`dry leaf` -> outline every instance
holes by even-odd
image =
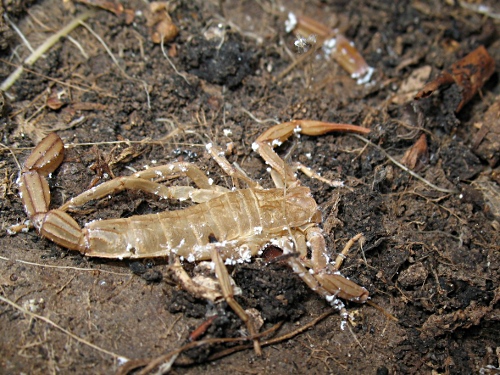
[[[427,153],[428,148],[425,134],[422,134],[420,137],[411,148],[407,150],[402,159],[401,162],[409,168],[413,170],[417,167],[418,164]]]

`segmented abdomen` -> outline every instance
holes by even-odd
[[[286,222],[283,212],[283,189],[256,190],[244,189],[228,193],[204,203],[197,204],[186,209],[125,218],[91,222],[84,227],[86,254],[92,256],[133,258],[167,256],[173,253],[191,260],[202,260],[210,258],[206,245],[215,238],[217,242],[233,241],[240,244],[251,238],[253,242],[259,241],[263,244],[276,233],[282,232]]]

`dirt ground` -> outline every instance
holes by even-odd
[[[282,264],[259,260],[230,269],[243,294],[236,298],[244,308],[256,308],[264,320],[261,332],[283,321],[281,328],[262,341],[295,331],[327,312],[334,312],[294,337],[264,347],[262,358],[248,348],[217,359],[218,354],[242,342],[205,345],[180,355],[171,371],[180,374],[304,374],[498,374],[500,350],[499,276],[500,256],[500,208],[499,131],[485,136],[483,124],[488,112],[498,130],[500,88],[498,70],[457,114],[457,86],[449,85],[428,98],[413,102],[414,93],[405,96],[401,87],[416,75],[416,89],[483,44],[500,67],[499,8],[495,1],[488,2],[490,16],[476,12],[479,2],[434,0],[378,1],[252,1],[170,1],[168,11],[180,33],[163,47],[151,40],[154,29],[147,1],[121,1],[126,11],[118,15],[100,8],[26,70],[2,97],[1,109],[0,324],[0,372],[5,374],[114,373],[130,358],[148,361],[186,345],[189,334],[216,312],[217,317],[202,338],[242,337],[245,327],[224,303],[214,306],[179,289],[168,271],[168,260],[121,261],[86,257],[39,237],[33,229],[9,236],[8,229],[27,220],[16,186],[19,166],[45,134],[55,130],[68,146],[62,166],[50,178],[52,207],[102,181],[148,167],[182,160],[195,163],[218,184],[232,188],[232,182],[206,154],[204,144],[211,141],[226,150],[227,157],[266,187],[274,186],[263,161],[250,147],[257,136],[275,123],[296,119],[308,119],[364,125],[372,130],[367,137],[375,146],[346,133],[316,137],[302,136],[277,148],[287,160],[302,162],[328,179],[345,181],[339,189],[300,174],[303,184],[310,187],[323,215],[323,228],[332,257],[357,233],[365,234],[364,247],[356,245],[342,266],[342,274],[368,289],[374,305],[347,303],[350,319],[344,327],[341,316]],[[359,84],[310,39],[299,49],[293,44],[298,38],[284,28],[289,12],[306,16],[342,32],[375,70],[369,84]],[[26,2],[3,1],[3,10],[34,48],[90,8],[85,4],[54,0]],[[124,217],[186,207],[190,204],[162,201],[139,192],[125,192],[86,206],[72,214],[81,225],[91,220]],[[4,18],[0,46],[0,78],[2,82],[31,52]],[[399,162],[423,134],[428,145],[410,167],[423,181],[393,163],[388,156]],[[175,184],[188,184],[181,178]]]

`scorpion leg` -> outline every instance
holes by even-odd
[[[313,272],[310,272],[308,262],[305,258],[302,257],[302,251],[303,250],[299,249],[300,258],[293,256],[294,250],[294,243],[287,237],[282,237],[277,240],[278,247],[282,249],[284,255],[291,254],[292,256],[286,258],[286,262],[295,273],[307,284],[310,289],[326,298],[327,298],[332,294],[324,288],[315,277]]]
[[[283,161],[273,150],[274,147],[281,144],[295,133],[299,133],[307,135],[320,135],[336,131],[353,132],[363,134],[370,132],[370,130],[366,128],[358,126],[346,124],[330,123],[318,121],[306,120],[296,120],[280,124],[270,128],[259,136],[252,146],[253,149],[258,152],[261,156],[282,178],[288,187],[298,182],[294,175],[294,170]]]
[[[360,241],[362,246],[363,239],[363,235],[362,233],[358,233],[358,234],[349,240],[342,251],[342,252],[337,255],[335,262],[333,266],[334,270],[338,271],[351,248],[354,244],[355,242]]]
[[[206,145],[206,150],[210,153],[212,157],[226,173],[226,174],[236,180],[241,180],[247,184],[251,188],[262,189],[262,187],[255,181],[250,178],[246,174],[238,165],[232,165],[225,157],[223,151],[216,146],[211,143]]]
[[[344,182],[340,181],[334,181],[327,179],[323,177],[317,172],[299,162],[295,162],[294,164],[293,162],[293,167],[295,170],[299,170],[305,175],[310,178],[313,178],[334,187],[342,187]]]
[[[187,273],[182,264],[177,256],[172,256],[173,264],[169,264],[169,271],[172,272],[174,280],[178,283],[181,288],[196,298],[203,299],[210,301],[213,303],[215,303],[224,297],[219,288],[215,288],[209,287],[204,283],[194,279]]]
[[[81,206],[90,201],[102,198],[112,194],[116,194],[124,190],[130,190],[141,191],[155,195],[163,199],[191,200],[196,203],[204,202],[224,194],[223,190],[199,189],[188,186],[168,186],[152,181],[131,177],[119,177],[106,182],[84,192],[77,196],[72,198],[59,208],[63,211]]]
[[[326,251],[326,245],[320,229],[316,227],[311,227],[306,229],[306,238],[308,245],[311,249],[311,259],[307,259],[307,250],[301,238],[301,234],[293,233],[295,240],[293,244],[287,237],[281,238],[278,242],[278,246],[283,249],[284,254],[288,254],[293,253],[294,244],[299,252],[299,258],[295,257],[288,257],[287,262],[294,272],[297,273],[310,288],[327,299],[331,304],[338,308],[343,307],[336,297],[352,301],[361,302],[365,302],[368,298],[368,291],[364,288],[345,278],[338,271],[345,256],[356,240],[360,239],[361,233],[348,242],[341,254],[337,257],[337,261],[334,266],[329,268],[329,258],[325,255]]]
[[[219,251],[219,246],[212,244],[215,246],[211,246],[211,256],[215,266],[215,272],[219,282],[224,297],[226,301],[232,309],[245,324],[249,335],[253,337],[257,333],[254,327],[253,323],[248,315],[238,302],[234,299],[233,288],[230,281],[230,276]],[[258,338],[254,338],[253,341],[254,345],[254,349],[257,355],[261,356],[262,352]]]
[[[322,286],[332,295],[337,296],[343,299],[360,302],[365,302],[368,298],[369,293],[366,289],[347,279],[339,273],[339,269],[349,250],[355,242],[361,238],[363,234],[359,234],[348,242],[341,253],[337,257],[335,264],[329,270],[329,258],[326,254],[326,246],[325,241],[320,229],[316,227],[310,227],[306,232],[306,236],[311,248],[311,261],[315,277]]]
[[[207,189],[216,189],[217,186],[212,184],[204,172],[194,164],[187,162],[176,162],[168,164],[154,167],[132,174],[132,177],[144,179],[158,179],[162,180],[174,178],[181,176],[186,176],[192,180],[198,188]]]
[[[196,203],[205,202],[229,191],[228,189],[215,185],[211,184],[207,176],[197,167],[191,163],[183,162],[179,162],[151,168],[136,173],[130,176],[119,177],[101,184],[71,199],[60,207],[62,211],[80,206],[92,200],[99,199],[111,194],[115,194],[124,190],[138,190],[150,193],[164,199],[173,199],[184,200],[189,199]],[[177,186],[169,187],[151,180],[159,178],[163,180],[177,177],[186,176],[192,180],[199,189],[188,186]]]

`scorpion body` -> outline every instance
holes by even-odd
[[[207,245],[211,236],[221,243],[227,244],[224,248],[229,251],[221,253],[222,258],[237,261],[248,261],[273,239],[287,235],[286,229],[290,227],[299,229],[312,223],[317,224],[320,217],[314,200],[306,187],[297,187],[287,191],[283,197],[283,189],[270,189],[262,190],[244,189],[230,192],[205,202],[180,210],[101,221],[94,221],[87,224],[81,232],[81,236],[75,249],[83,253],[91,251],[93,256],[119,258],[139,258],[161,256],[173,254],[191,261],[210,260],[211,256]]]
[[[366,134],[370,130],[358,126],[306,120],[299,120],[280,124],[272,127],[259,136],[252,146],[269,165],[276,188],[265,189],[251,179],[238,167],[229,163],[218,148],[209,144],[206,148],[212,157],[233,180],[245,183],[249,188],[232,190],[216,185],[195,165],[182,162],[151,168],[126,177],[115,178],[74,197],[57,209],[50,209],[50,192],[46,177],[58,167],[63,159],[64,143],[55,133],[48,135],[33,151],[24,164],[19,181],[20,194],[27,214],[40,234],[62,246],[90,256],[109,258],[138,258],[164,256],[169,257],[175,274],[184,288],[193,293],[214,300],[213,294],[206,291],[207,287],[197,284],[183,269],[179,260],[183,258],[189,261],[212,260],[222,296],[245,323],[250,336],[257,335],[248,315],[233,297],[234,291],[226,265],[250,260],[269,243],[273,243],[290,256],[283,257],[292,270],[299,275],[310,288],[327,299],[336,309],[343,310],[343,304],[337,297],[363,303],[368,299],[368,291],[340,275],[339,269],[343,259],[355,240],[361,238],[361,233],[350,241],[332,263],[320,228],[321,214],[309,188],[302,186],[295,174],[296,169],[328,182],[302,166],[290,167],[274,152],[273,147],[285,141],[294,133],[319,135],[335,131],[345,131]],[[88,223],[83,228],[65,211],[126,189],[144,191],[165,199],[190,200],[198,204],[185,209],[120,219],[98,220]],[[196,186],[166,186],[158,181],[181,176],[189,177]],[[254,348],[259,355],[260,349],[258,339],[254,339]]]

